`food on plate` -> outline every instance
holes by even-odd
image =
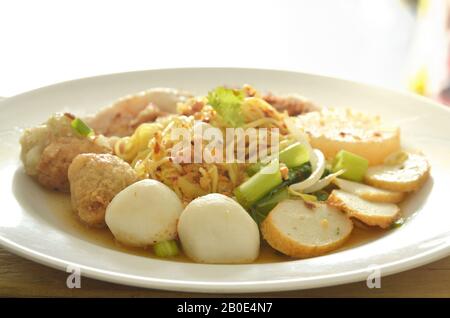
[[[76,129],[81,126],[72,127],[72,122],[77,119],[72,115],[67,113],[50,117],[47,122],[39,126],[25,130],[20,140],[22,147],[21,158],[27,173],[36,178],[39,183],[48,188],[65,192],[69,192],[69,183],[67,175],[69,165],[76,156],[81,153],[111,153],[112,149],[108,139],[100,135],[94,136],[83,135]]]
[[[345,212],[351,217],[355,218],[370,226],[378,226],[382,228],[389,228],[400,216],[400,209],[396,204],[383,202],[373,202],[363,199],[357,195],[340,190],[333,190],[330,195],[327,201],[329,204],[338,208]]]
[[[339,178],[335,178],[332,182],[338,187],[342,190],[357,195],[363,199],[370,201],[377,202],[398,203],[402,201],[405,196],[405,192],[399,192],[381,189],[377,188],[357,182],[350,181]]]
[[[387,125],[377,116],[354,110],[321,107],[298,94],[277,94],[260,92],[248,84],[240,87],[219,86],[205,94],[199,95],[171,88],[153,88],[134,95],[129,95],[90,116],[81,118],[67,113],[53,115],[42,125],[25,130],[20,141],[22,148],[21,158],[26,172],[48,188],[70,193],[73,209],[81,221],[90,227],[103,227],[123,246],[152,250],[155,257],[171,259],[186,256],[195,263],[234,264],[260,261],[264,254],[269,253],[297,258],[316,257],[347,246],[347,239],[356,235],[352,229],[357,225],[358,231],[387,231],[403,224],[402,201],[422,187],[430,175],[430,165],[423,154],[402,149],[399,127]]]
[[[428,178],[430,171],[430,166],[427,160],[422,154],[412,153],[403,153],[407,156],[401,159],[400,162],[389,162],[385,164],[372,167],[369,168],[365,176],[365,182],[373,186],[392,191],[409,192],[419,189]]]
[[[103,226],[105,223],[105,215],[106,209],[111,200],[122,190],[131,184],[137,181],[137,175],[130,165],[118,157],[111,154],[103,154],[87,153],[77,155],[73,160],[68,169],[68,177],[70,184],[71,199],[73,208],[76,212],[82,221],[91,226]]]
[[[379,117],[348,109],[331,109],[325,108],[318,112],[311,112],[298,117],[299,121],[298,125],[303,127],[306,132],[310,137],[312,147],[320,149],[324,154],[327,159],[333,158],[339,151],[344,150],[355,154],[367,159],[370,165],[374,165],[381,164],[387,156],[400,149],[400,131],[398,127],[393,127],[382,124]]]
[[[343,170],[343,173],[339,176],[342,178],[359,182],[363,180],[365,174],[368,168],[368,160],[358,155],[352,153],[345,150],[340,150],[336,155],[333,161],[332,170],[335,172]]]
[[[338,248],[342,246],[351,233],[353,228],[353,224],[349,217],[337,209],[326,204],[322,203],[310,203],[299,200],[286,200],[279,203],[269,214],[265,220],[261,223],[261,231],[264,238],[272,247],[281,252],[292,257],[304,258],[318,256]]]
[[[163,241],[172,240],[177,237],[177,223],[183,208],[181,201],[173,191],[165,185],[158,181],[149,179],[145,179],[132,184],[121,191],[115,196],[106,209],[105,221],[117,241],[125,245],[143,247],[147,247]]]
[[[167,88],[153,88],[134,95],[130,95],[123,98],[103,109],[93,116],[86,118],[86,122],[98,133],[107,136],[126,136],[131,135],[134,131],[141,123],[152,122],[157,118],[166,114],[175,112],[177,103],[182,101],[191,96],[190,93]]]
[[[269,93],[265,95],[264,94],[263,99],[270,104],[279,111],[287,111],[288,115],[293,116],[308,112],[315,111],[319,109],[313,102],[302,96],[298,94],[291,94],[279,96]]]
[[[182,213],[178,225],[178,233],[183,249],[187,256],[197,262],[204,263],[249,263],[253,261],[258,257],[260,246],[260,236],[257,224],[250,216],[244,208],[231,198],[221,194],[213,193],[198,198],[189,203]]]

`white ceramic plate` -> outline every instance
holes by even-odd
[[[450,185],[450,110],[423,98],[342,80],[293,72],[246,69],[169,69],[118,74],[71,81],[43,88],[7,99],[0,103],[0,205],[0,244],[12,252],[63,271],[69,264],[78,266],[84,276],[123,284],[171,290],[207,292],[257,292],[312,288],[365,280],[374,265],[380,268],[382,276],[410,269],[449,255],[450,251],[450,211],[448,198]],[[21,129],[42,122],[53,112],[69,110],[78,115],[92,112],[124,95],[157,86],[175,87],[203,94],[217,85],[250,83],[259,89],[280,93],[298,92],[323,105],[341,107],[349,106],[379,114],[385,119],[401,125],[403,142],[407,146],[421,149],[428,156],[432,166],[432,177],[420,191],[409,197],[402,207],[408,219],[405,225],[371,242],[325,256],[310,259],[268,264],[230,265],[208,265],[158,260],[124,253],[111,248],[86,236],[63,216],[64,212],[58,211],[58,194],[50,195],[24,174],[20,164],[18,139]]]

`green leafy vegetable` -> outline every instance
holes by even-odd
[[[208,104],[211,105],[226,125],[233,127],[239,127],[244,123],[242,113],[241,107],[245,97],[244,93],[240,90],[230,89],[222,87],[219,87],[214,90],[208,93]]]
[[[289,198],[289,195],[287,187],[280,188],[278,187],[255,204],[250,210],[250,213],[253,218],[258,224],[264,220],[267,216],[270,211],[280,202],[285,199]]]
[[[250,208],[251,206],[262,198],[273,189],[283,182],[281,174],[279,168],[279,164],[278,160],[274,160],[258,172],[251,177],[234,190],[234,193],[239,203],[245,208]]]
[[[330,169],[326,168],[325,169],[321,177],[321,179],[325,178],[326,177],[332,173]]]
[[[280,202],[285,199],[289,198],[288,187],[290,185],[299,182],[309,177],[311,173],[311,166],[309,162],[302,164],[301,166],[289,169],[288,178],[281,183],[272,190],[262,198],[250,207],[250,214],[253,218],[258,224],[264,220],[267,216],[270,211]]]
[[[89,135],[93,134],[93,130],[83,121],[79,118],[76,118],[72,120],[71,125],[72,127],[79,135],[84,136],[91,136]]]
[[[318,191],[312,194],[315,195],[318,201],[326,201],[328,199],[329,193],[323,190],[319,190],[321,191]]]

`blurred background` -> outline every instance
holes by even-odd
[[[322,74],[403,90],[410,90],[449,103],[450,94],[447,90],[447,76],[449,72],[449,45],[448,28],[449,2],[445,0],[296,0],[221,0],[99,1],[5,0],[0,2],[0,96],[11,96],[22,92],[58,82],[82,77],[119,72],[157,68],[210,66],[233,67],[252,67],[285,69]]]

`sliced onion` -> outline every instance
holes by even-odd
[[[326,178],[321,179],[313,185],[303,190],[304,193],[310,193],[318,191],[324,188],[330,184],[331,182],[345,171],[346,170],[342,169],[338,171],[325,177]]]
[[[303,190],[308,188],[312,186],[318,182],[323,174],[325,169],[325,158],[322,152],[315,148],[311,154],[310,159],[312,171],[311,175],[305,180],[301,182],[290,185],[289,187],[292,191],[299,192],[303,192]]]

